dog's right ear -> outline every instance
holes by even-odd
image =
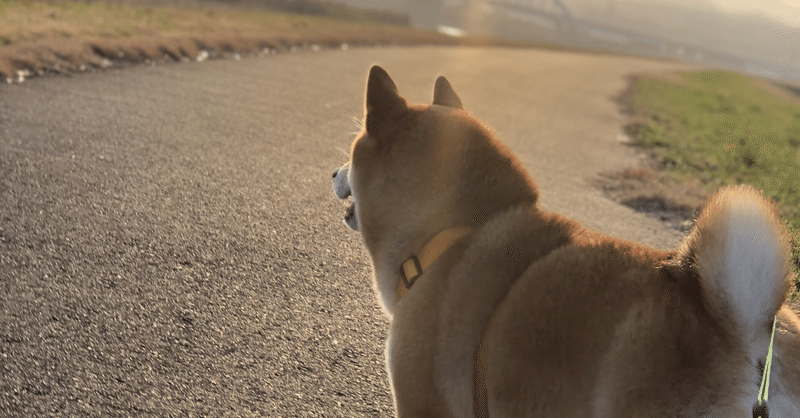
[[[380,67],[376,65],[370,68],[367,84],[366,101],[365,105],[366,123],[366,132],[374,135],[379,127],[381,121],[390,117],[393,113],[402,111],[407,108],[406,100],[400,95],[395,84],[387,72]]]
[[[435,82],[433,104],[463,109],[462,103],[460,99],[453,89],[449,82],[443,76],[439,76]]]

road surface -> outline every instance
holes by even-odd
[[[673,70],[679,65],[629,58],[534,50],[425,47],[368,49],[278,55],[262,58],[130,68],[64,77],[35,79],[20,85],[0,86],[0,416],[178,416],[391,417],[392,405],[383,363],[383,342],[388,325],[372,289],[368,260],[357,235],[342,224],[345,208],[331,193],[331,171],[345,160],[361,110],[367,69],[375,62],[385,67],[411,101],[430,101],[434,77],[446,74],[467,108],[491,125],[520,156],[540,185],[543,205],[605,232],[667,248],[677,243],[679,235],[658,222],[607,200],[588,183],[600,172],[638,166],[641,156],[617,140],[625,121],[613,98],[625,88],[625,76],[635,72]]]

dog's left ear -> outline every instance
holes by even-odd
[[[390,120],[394,115],[407,109],[407,104],[405,100],[399,93],[395,84],[386,71],[377,65],[371,67],[368,77],[365,106],[365,113],[366,131],[372,135],[378,132],[383,121]]]
[[[462,102],[452,88],[449,82],[443,76],[439,76],[435,82],[434,91],[433,104],[463,109]]]

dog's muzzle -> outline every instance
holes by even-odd
[[[350,162],[347,162],[341,167],[337,169],[333,172],[333,186],[335,195],[341,199],[346,199],[352,195],[352,191],[350,185]],[[358,226],[355,205],[355,201],[347,208],[344,221],[351,229],[358,231]]]

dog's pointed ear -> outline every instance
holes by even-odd
[[[371,67],[368,78],[367,85],[365,109],[366,119],[366,129],[368,133],[375,133],[375,129],[379,127],[379,121],[385,120],[391,116],[393,112],[399,112],[407,109],[407,105],[406,101],[399,93],[395,84],[387,72],[380,67],[376,65]]]
[[[462,102],[452,88],[449,82],[443,76],[439,76],[435,82],[434,91],[433,104],[446,106],[456,108],[463,108]]]

